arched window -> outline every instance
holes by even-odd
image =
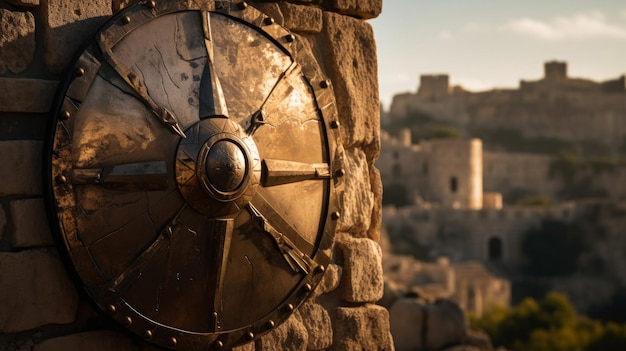
[[[450,190],[452,193],[456,193],[458,189],[458,181],[456,177],[452,177],[450,180]]]
[[[493,237],[489,239],[488,244],[488,257],[489,261],[498,261],[502,260],[503,256],[503,246],[502,239],[498,237]]]

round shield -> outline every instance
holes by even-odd
[[[174,349],[203,350],[234,347],[257,337],[283,323],[316,287],[329,263],[341,189],[341,147],[337,140],[339,126],[332,88],[305,44],[270,18],[247,4],[215,1],[204,8],[189,8],[176,1],[143,1],[112,17],[80,55],[61,89],[50,134],[48,163],[50,212],[81,284],[100,309],[131,331],[155,344]]]

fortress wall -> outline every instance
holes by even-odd
[[[484,168],[483,179],[485,191],[499,192],[504,194],[504,201],[507,202],[506,194],[516,189],[532,189],[533,193],[544,194],[550,197],[554,197],[562,184],[556,180],[551,180],[549,176],[550,166],[554,159],[552,156],[532,154],[503,152],[484,151],[483,156]]]
[[[42,185],[43,142],[47,134],[46,125],[51,117],[53,98],[64,68],[78,50],[114,12],[132,2],[120,0],[0,0],[0,152],[0,350],[66,351],[82,350],[115,351],[158,350],[140,338],[126,334],[96,312],[71,279],[67,268],[62,264],[45,214]],[[379,151],[379,114],[376,53],[372,27],[365,21],[381,13],[382,0],[323,1],[260,1],[251,3],[294,32],[301,39],[311,44],[333,86],[337,101],[346,156],[345,196],[336,244],[335,258],[313,298],[280,327],[254,342],[235,349],[239,351],[292,350],[393,350],[387,310],[374,304],[383,294],[381,251],[378,245],[382,189],[379,172],[373,165]],[[195,6],[206,6],[207,0],[180,0]]]
[[[510,264],[518,264],[522,261],[521,246],[521,241],[525,232],[531,228],[538,225],[544,218],[548,217],[566,221],[572,219],[575,214],[575,209],[570,205],[563,205],[548,210],[540,208],[526,208],[506,207],[500,210],[477,210],[463,209],[459,210],[442,208],[424,209],[416,207],[408,207],[400,209],[386,209],[384,221],[384,225],[393,241],[394,236],[411,235],[412,240],[431,249],[430,254],[435,258],[439,256],[448,256],[454,262],[473,260],[490,261],[489,240],[496,238],[502,242],[501,261]]]

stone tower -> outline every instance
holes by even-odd
[[[482,143],[480,139],[461,140],[455,139],[440,139],[435,141],[425,142],[421,145],[428,158],[428,183],[430,187],[428,191],[432,201],[440,203],[445,207],[473,209],[482,209],[483,184],[482,177]]]

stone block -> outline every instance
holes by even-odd
[[[38,0],[6,0],[7,2],[17,6],[24,7],[35,7],[40,5],[40,1]]]
[[[0,77],[0,112],[14,112],[37,113],[42,113],[49,112],[58,86],[58,82],[49,80],[16,78],[8,78]]]
[[[74,334],[47,340],[34,346],[33,351],[82,351],[86,350],[93,351],[137,351],[138,348],[133,341],[125,335],[112,331],[94,331]]]
[[[382,222],[382,206],[383,186],[381,177],[380,172],[376,167],[372,165],[369,170],[369,176],[371,189],[373,197],[373,206],[371,214],[371,219],[369,228],[367,232],[367,236],[374,241],[379,242],[380,240],[380,230]]]
[[[42,191],[41,169],[42,165],[42,143],[37,141],[0,141],[0,173],[0,196],[15,195],[41,195]]]
[[[33,14],[27,11],[20,12],[18,11],[12,11],[5,9],[0,9],[0,74],[4,74],[8,71],[15,74],[18,74],[24,71],[32,61],[34,57],[36,40],[35,37],[35,20]]]
[[[384,282],[382,264],[382,251],[379,245],[370,239],[360,238],[353,238],[347,235],[343,234],[338,236],[336,243],[337,248],[341,251],[343,258],[343,270],[342,281],[339,288],[341,291],[341,297],[346,301],[352,303],[360,303],[375,302],[382,298],[384,291]]]
[[[13,233],[12,240],[14,248],[22,248],[40,246],[50,246],[54,244],[47,218],[45,206],[43,200],[39,199],[34,199],[18,200],[11,202],[10,206],[11,214],[13,221]]]
[[[382,10],[382,0],[329,0],[327,3],[328,9],[346,15],[358,18],[369,19],[379,16]]]
[[[389,310],[391,331],[398,351],[406,351],[419,349],[438,350],[450,345],[456,345],[462,343],[465,339],[467,334],[464,314],[456,304],[448,300],[439,300],[433,304],[428,304],[414,298],[403,298],[396,301]]]
[[[111,0],[87,0],[77,1],[55,0],[42,0],[44,24],[43,33],[46,66],[53,73],[58,74],[66,67],[82,45],[95,34],[99,27],[103,25],[112,13],[112,5]]]
[[[362,147],[368,157],[368,161],[376,158],[380,149],[380,107],[377,74],[377,64],[376,47],[372,28],[370,24],[357,19],[332,13],[326,12],[322,15],[324,24],[321,34],[321,40],[317,45],[327,60],[332,82],[337,99],[337,104],[341,125],[341,135],[344,145],[348,148],[353,146]]]
[[[284,18],[284,26],[288,29],[298,32],[313,33],[317,33],[321,31],[322,27],[322,10],[316,7],[301,5],[297,5],[286,2],[280,2],[280,8]]]
[[[297,310],[291,317],[277,328],[256,341],[256,351],[269,351],[282,350],[305,351],[308,343],[308,334],[301,317]]]
[[[344,160],[344,168],[347,169],[344,183],[343,206],[341,212],[341,216],[338,222],[337,231],[350,233],[354,236],[365,237],[370,227],[374,202],[374,195],[371,191],[370,187],[369,168],[367,162],[366,155],[361,149],[350,149],[345,151]]]
[[[66,324],[74,321],[78,303],[78,294],[73,284],[70,280],[63,265],[53,250],[28,250],[17,253],[0,253],[0,302],[0,333],[14,333],[24,331],[48,324]]]
[[[325,308],[318,304],[311,302],[307,302],[299,308],[303,323],[308,333],[308,343],[307,350],[325,350],[332,345],[333,339],[332,323],[329,315]]]
[[[277,3],[261,2],[255,2],[250,4],[268,16],[274,19],[275,23],[280,25],[284,25],[284,17],[278,4]]]
[[[360,307],[338,307],[334,313],[336,318],[333,323],[334,341],[332,347],[328,350],[345,351],[382,350],[390,351],[394,349],[393,340],[390,333],[388,312],[385,308],[375,305],[367,305]]]
[[[329,264],[326,270],[322,279],[319,284],[316,288],[314,292],[314,296],[317,296],[328,293],[337,289],[341,281],[342,273],[343,268],[335,264]]]

